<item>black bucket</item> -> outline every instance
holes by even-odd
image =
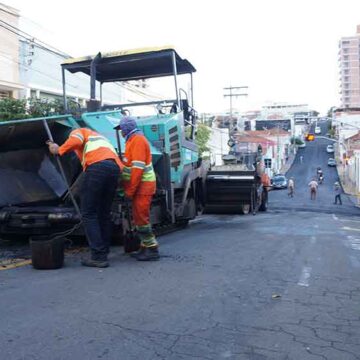
[[[49,269],[58,269],[62,267],[64,262],[64,250],[65,238],[61,236],[38,236],[30,238],[30,245],[32,257],[32,266],[36,269],[44,270]]]

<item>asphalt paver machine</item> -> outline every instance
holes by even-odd
[[[71,153],[61,158],[61,162],[66,182],[55,158],[49,154],[46,144],[50,132],[55,142],[62,144],[72,130],[78,127],[88,127],[107,137],[120,154],[124,152],[125,145],[114,129],[124,115],[132,114],[136,107],[145,107],[152,110],[150,114],[136,117],[138,125],[150,143],[154,167],[157,178],[157,190],[153,200],[151,215],[151,220],[156,229],[185,224],[196,216],[203,206],[204,192],[204,180],[207,170],[207,165],[199,159],[197,146],[195,142],[196,122],[196,113],[193,107],[193,74],[196,70],[188,60],[181,58],[173,48],[169,47],[154,48],[105,53],[74,59],[68,59],[62,65],[63,93],[64,106],[67,111],[69,102],[67,78],[68,72],[88,74],[90,82],[90,100],[82,113],[6,122],[0,122],[0,182],[2,190],[0,194],[0,234],[44,235],[73,228],[80,220],[69,195],[69,187],[77,202],[81,201],[79,196],[82,174],[81,164],[75,155]],[[102,86],[110,82],[119,84],[161,77],[173,78],[173,97],[152,101],[105,105],[102,97]],[[115,230],[123,236],[129,232],[129,211],[125,199],[118,194],[114,200],[112,215]],[[179,76],[187,76],[190,84],[190,95],[178,85]],[[81,227],[76,232],[81,233]]]

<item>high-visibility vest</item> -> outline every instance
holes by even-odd
[[[82,164],[84,167],[86,163],[86,157],[88,153],[99,149],[100,148],[106,148],[112,152],[116,157],[117,155],[116,151],[115,149],[110,142],[106,138],[102,136],[97,134],[98,135],[89,135],[86,140],[83,151]]]
[[[152,163],[146,164],[142,162],[138,161],[133,161],[131,167],[127,166],[124,166],[123,170],[122,177],[124,181],[130,181],[132,168],[144,169],[143,170],[143,171],[141,179],[142,182],[147,182],[156,181],[156,178]]]
[[[126,146],[123,161],[122,178],[125,190],[125,192],[129,195],[137,194],[150,195],[154,194],[156,190],[156,177],[152,162],[152,158],[149,143],[143,134],[133,134],[126,142]]]
[[[122,164],[114,148],[108,139],[94,131],[86,128],[80,128],[72,131],[69,137],[64,144],[59,147],[59,155],[62,155],[71,151],[75,151],[75,152],[82,164],[84,171],[91,164],[105,160],[113,159],[121,169]]]

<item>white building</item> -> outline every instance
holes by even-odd
[[[228,154],[230,149],[228,145],[229,137],[229,129],[225,128],[220,128],[212,127],[209,141],[207,145],[210,150],[210,155],[211,163],[217,165],[221,165],[223,164],[222,160],[222,156]]]
[[[19,13],[16,9],[0,3],[0,18],[2,26],[0,28],[0,98],[12,97],[17,98],[18,96],[18,91],[22,89],[23,87],[19,79],[19,48],[18,37],[12,29],[18,27],[19,19]]]

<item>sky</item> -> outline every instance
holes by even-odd
[[[168,0],[104,0],[96,2],[77,0],[48,1],[34,0],[0,0],[7,5],[17,8],[31,27],[35,36],[72,56],[88,55],[103,51],[110,51],[150,46],[173,45],[181,57],[188,59],[197,69],[194,78],[194,106],[200,112],[221,112],[229,109],[229,99],[224,97],[224,87],[235,86],[248,86],[248,96],[234,99],[234,106],[240,111],[256,110],[271,102],[302,103],[309,104],[310,108],[324,113],[332,106],[340,106],[338,56],[338,42],[342,36],[353,36],[356,32],[356,25],[360,23],[360,0],[334,0],[330,2],[319,0],[232,0],[213,1],[185,0],[180,1]]]

